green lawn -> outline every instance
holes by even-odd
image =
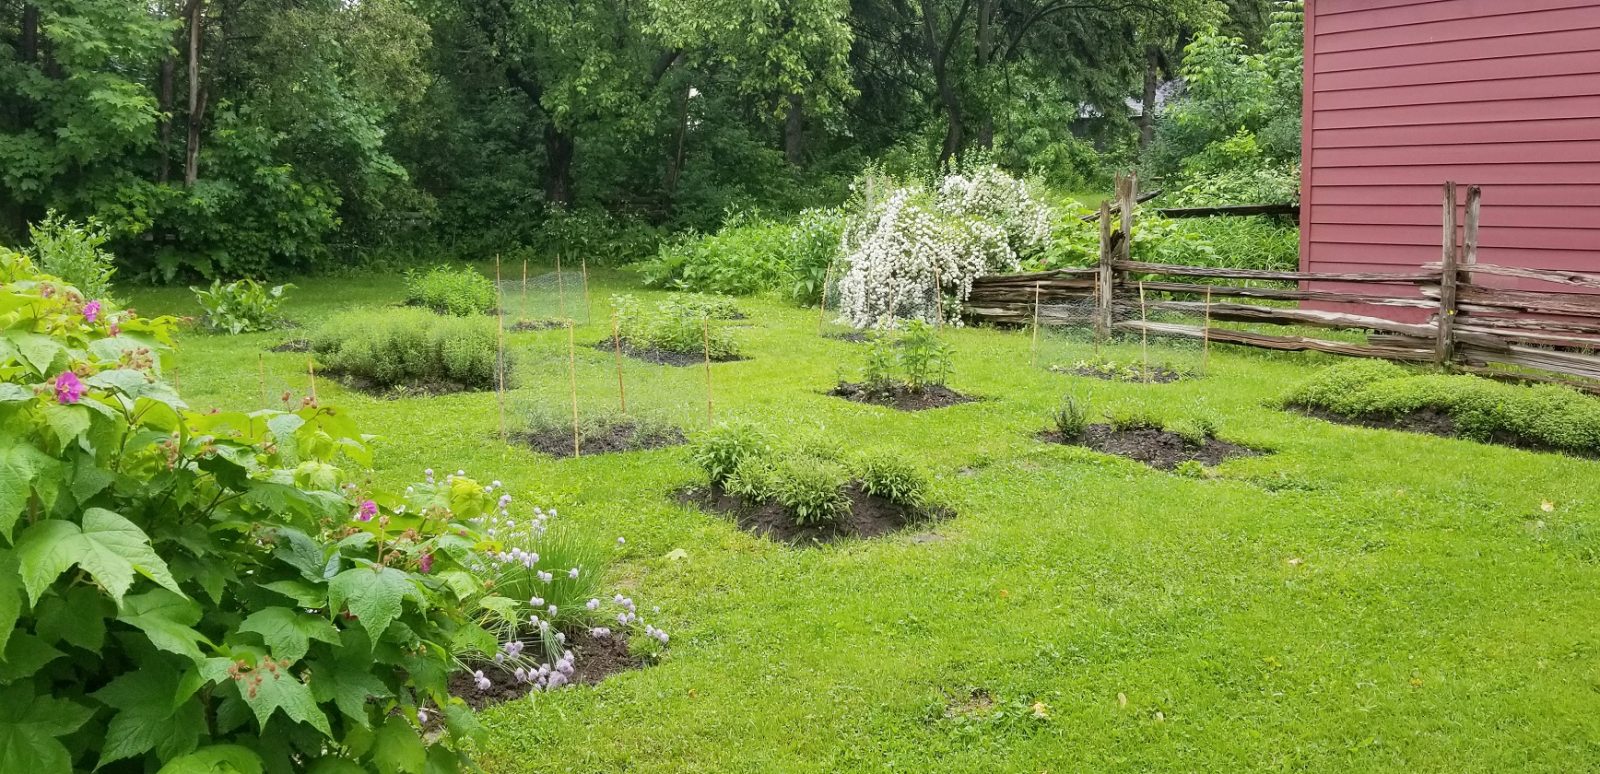
[[[861,347],[817,337],[817,314],[779,302],[745,301],[744,361],[713,366],[716,417],[752,419],[779,433],[823,433],[850,448],[899,450],[917,461],[958,516],[933,528],[939,540],[898,537],[800,550],[748,536],[721,518],[676,505],[671,492],[698,479],[683,449],[557,461],[499,443],[493,393],[383,401],[319,380],[321,401],[345,406],[377,441],[377,478],[399,486],[429,466],[503,480],[522,501],[546,504],[607,542],[626,536],[612,582],[635,596],[674,637],[664,662],[587,686],[502,705],[482,715],[488,733],[477,755],[490,771],[870,771],[1029,772],[1192,770],[1581,771],[1600,762],[1600,463],[1451,440],[1337,426],[1275,410],[1271,401],[1328,359],[1215,348],[1208,378],[1166,385],[1112,384],[1030,368],[1027,332],[951,330],[957,366],[951,385],[984,401],[911,415],[822,396]],[[1035,441],[1049,410],[1066,391],[1091,395],[1096,409],[1137,402],[1176,418],[1202,400],[1222,417],[1221,436],[1276,453],[1225,463],[1209,481],[1160,473],[1130,461]],[[185,334],[178,360],[182,393],[194,407],[260,408],[259,356],[285,333],[224,337]],[[692,430],[706,425],[703,369],[629,364],[629,407],[670,416]],[[565,330],[511,336],[520,361],[510,416],[533,404],[569,405]],[[629,275],[595,273],[593,325],[577,329],[579,399],[594,411],[615,405],[615,375],[610,354],[585,347],[608,334],[606,295],[633,290]],[[307,325],[333,311],[400,298],[398,276],[301,281],[288,313]],[[305,354],[263,354],[268,392],[305,391]],[[135,293],[140,312],[193,312],[186,290]]]

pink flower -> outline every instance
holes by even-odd
[[[86,388],[73,371],[64,371],[56,377],[54,388],[56,398],[60,404],[74,404],[79,402]]]
[[[374,501],[370,500],[365,500],[360,504],[356,518],[360,521],[364,522],[371,521],[377,512],[377,507]]]
[[[419,569],[422,574],[430,574],[433,563],[433,555],[429,552],[425,552],[419,559]]]
[[[87,303],[83,309],[83,315],[88,323],[94,323],[96,320],[101,310],[101,302],[98,300],[94,300]]]

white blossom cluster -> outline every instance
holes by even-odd
[[[959,324],[960,303],[970,295],[973,280],[983,275],[1020,269],[1019,250],[1033,252],[1049,244],[1052,220],[1049,208],[1029,194],[1024,183],[990,166],[968,175],[947,175],[934,196],[917,186],[900,187],[847,224],[840,244],[848,269],[839,282],[839,320],[859,328],[890,325],[900,319],[936,320],[942,312],[947,321]]]

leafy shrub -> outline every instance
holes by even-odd
[[[926,495],[926,481],[920,472],[909,462],[897,456],[879,454],[862,457],[855,468],[863,490],[869,494],[909,507],[921,507]]]
[[[862,380],[869,389],[883,391],[904,388],[916,392],[944,385],[953,369],[952,351],[949,345],[941,339],[933,326],[924,321],[913,319],[906,323],[903,330],[893,332],[875,331],[865,351]]]
[[[112,278],[116,272],[114,256],[109,252],[100,248],[111,238],[105,226],[93,218],[81,224],[69,220],[52,210],[45,218],[29,228],[32,246],[30,252],[40,271],[59,278],[62,282],[75,287],[88,299],[104,299],[110,295]]]
[[[1049,245],[1054,214],[1047,203],[1032,194],[1024,183],[992,167],[981,167],[965,175],[949,174],[933,192],[920,185],[892,180],[871,171],[857,184],[857,197],[841,237],[847,270],[839,283],[841,320],[860,328],[893,324],[896,319],[935,320],[942,312],[947,319],[958,324],[960,303],[970,294],[972,281],[979,276],[1018,269],[1022,259],[1043,251]]]
[[[1065,396],[1060,403],[1051,413],[1052,424],[1063,438],[1076,438],[1081,436],[1087,424],[1087,406],[1085,402],[1081,402],[1072,396]]]
[[[217,279],[208,289],[190,287],[203,311],[202,322],[208,329],[233,334],[271,330],[282,326],[285,322],[279,312],[286,291],[294,286],[289,283],[268,288],[253,279],[242,279],[226,284]]]
[[[513,368],[511,351],[500,356],[495,322],[487,317],[469,318],[440,317],[424,311],[400,309],[380,310],[362,309],[332,317],[310,336],[310,345],[327,371],[356,378],[380,389],[436,383],[454,384],[469,389],[492,389],[498,386],[497,358],[503,357],[508,385]]]
[[[422,306],[438,313],[460,316],[494,313],[498,305],[498,293],[494,282],[471,268],[456,268],[440,265],[425,271],[410,270],[406,274],[406,303]]]
[[[848,471],[836,462],[805,455],[779,457],[774,463],[770,483],[772,499],[788,509],[799,527],[837,522],[850,511],[850,500],[844,490],[850,479]]]
[[[682,354],[697,354],[708,352],[712,360],[737,359],[739,350],[731,331],[722,326],[712,325],[711,321],[726,313],[726,307],[718,302],[690,299],[667,299],[648,309],[630,295],[612,296],[612,304],[617,317],[619,335],[629,346],[642,349],[653,349]]]
[[[745,423],[723,423],[702,433],[693,444],[691,454],[693,461],[705,471],[713,485],[724,485],[743,461],[748,458],[764,455],[769,451],[769,444],[765,435],[755,426]]]
[[[1328,368],[1295,389],[1285,398],[1288,405],[1319,409],[1350,418],[1396,418],[1431,409],[1448,415],[1454,421],[1456,434],[1479,441],[1499,440],[1578,453],[1600,453],[1600,401],[1569,388],[1551,385],[1531,386],[1512,385],[1468,375],[1419,374],[1388,362],[1354,360]]]
[[[1105,418],[1113,430],[1124,431],[1148,429],[1163,429],[1163,423],[1161,419],[1144,406],[1117,406],[1105,412]]]
[[[640,266],[647,286],[736,295],[748,295],[787,288],[788,294],[800,303],[813,304],[820,297],[828,268],[838,255],[842,216],[837,209],[813,209],[804,211],[791,224],[764,219],[757,213],[738,213],[726,219],[716,234],[703,235],[691,231],[661,244],[656,257]]]
[[[144,319],[110,308],[89,319],[80,291],[37,271],[25,257],[0,249],[0,310],[0,330],[29,340],[27,351],[0,351],[0,479],[0,527],[12,547],[0,568],[0,636],[7,656],[0,687],[6,702],[7,770],[50,772],[104,768],[129,771],[458,770],[469,764],[458,750],[475,725],[470,711],[446,691],[452,662],[443,644],[482,635],[462,607],[480,588],[460,560],[476,542],[468,518],[483,486],[459,479],[439,509],[424,514],[402,508],[405,497],[369,488],[345,473],[345,465],[364,465],[371,454],[346,414],[310,405],[296,412],[191,412],[161,377],[158,355],[171,342],[172,318]],[[442,710],[445,734],[423,736],[422,714]]]

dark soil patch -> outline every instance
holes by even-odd
[[[1130,458],[1162,470],[1172,470],[1185,461],[1196,461],[1206,466],[1214,466],[1230,458],[1261,455],[1261,451],[1209,437],[1204,444],[1196,444],[1174,432],[1157,428],[1132,428],[1119,430],[1106,423],[1087,426],[1079,437],[1067,438],[1054,431],[1045,431],[1038,436],[1048,442],[1081,446],[1101,452]]]
[[[904,411],[916,411],[939,408],[977,401],[978,399],[963,395],[942,385],[916,390],[901,384],[879,389],[863,384],[842,382],[826,394],[856,402],[888,407]]]
[[[310,342],[306,339],[291,339],[272,347],[269,351],[280,353],[302,353],[310,351]]]
[[[686,444],[687,438],[680,428],[668,426],[646,426],[625,418],[610,422],[597,430],[586,428],[581,431],[579,447],[582,456],[647,450]],[[515,434],[513,439],[539,452],[558,457],[573,457],[573,439],[570,427],[553,427]]]
[[[950,517],[954,514],[945,508],[922,509],[910,508],[864,492],[857,483],[852,482],[846,490],[852,506],[850,513],[838,523],[826,525],[798,526],[790,511],[779,503],[752,500],[723,491],[720,487],[692,487],[679,493],[678,502],[732,517],[741,529],[771,539],[795,545],[829,543],[848,538],[871,538],[891,533],[912,525],[923,525]]]
[[[609,675],[644,666],[643,660],[630,654],[627,639],[617,635],[597,638],[585,630],[568,634],[567,642],[574,655],[574,673],[570,679],[573,684],[595,685]],[[533,691],[531,683],[518,683],[512,670],[502,665],[491,662],[475,665],[470,669],[453,674],[449,681],[449,690],[451,694],[462,699],[476,711],[498,703],[524,697]],[[493,686],[487,691],[478,691],[474,681],[472,670],[482,670]]]
[[[860,331],[853,331],[851,332],[841,332],[827,333],[823,335],[824,338],[852,343],[864,343],[870,340],[870,334]]]
[[[566,328],[566,323],[555,320],[522,320],[511,324],[506,329],[511,332],[520,332],[539,331],[563,328]]]
[[[1515,433],[1495,432],[1486,439],[1467,438],[1459,433],[1456,421],[1444,411],[1428,408],[1398,416],[1360,416],[1352,417],[1334,413],[1323,409],[1304,406],[1292,406],[1292,410],[1311,417],[1339,424],[1376,429],[1389,429],[1443,437],[1477,441],[1532,451],[1554,453],[1586,459],[1600,459],[1600,452],[1589,452],[1555,447],[1525,438]]]
[[[1089,366],[1059,367],[1054,368],[1055,372],[1109,381],[1127,383],[1170,383],[1192,378],[1192,375],[1164,365],[1153,365],[1148,370],[1148,378],[1142,373],[1131,373],[1118,370],[1107,370],[1097,369]]]
[[[624,339],[621,347],[624,355],[654,364],[681,367],[705,364],[705,355],[703,351],[689,353],[677,352],[651,347],[636,347]],[[615,343],[608,339],[595,344],[595,348],[609,353],[615,351]],[[746,359],[738,356],[726,357],[712,356],[711,362],[732,362]]]

